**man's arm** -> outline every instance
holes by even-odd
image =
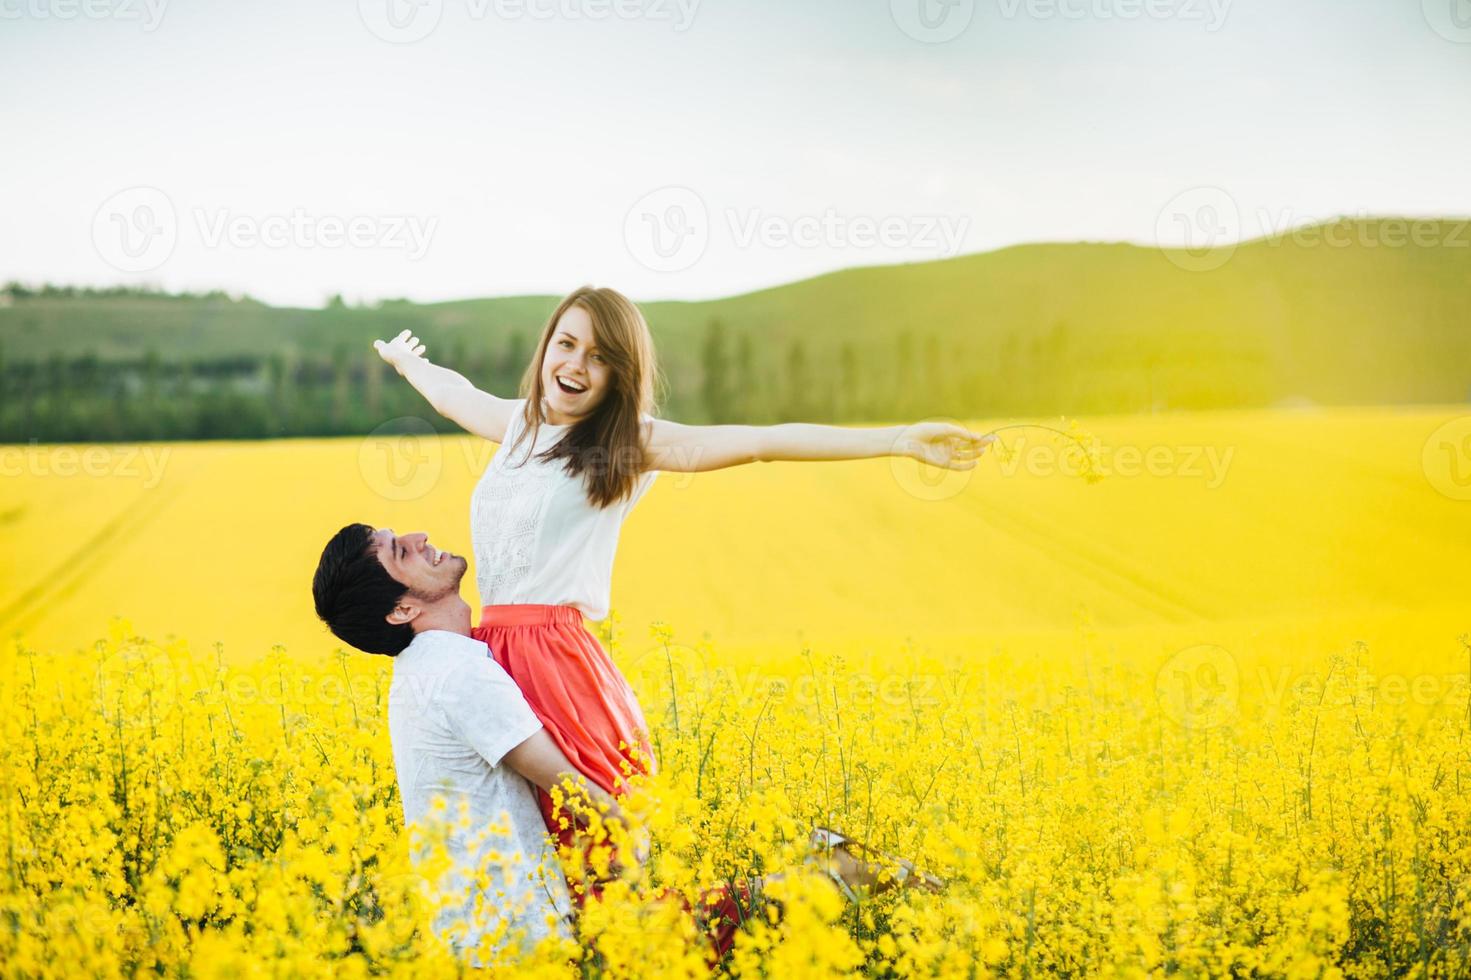
[[[579,799],[584,806],[569,808],[580,824],[587,825],[592,811],[626,826],[629,821],[613,797],[578,771],[534,714],[511,677],[490,655],[483,643],[484,657],[465,657],[444,691],[443,709],[451,728],[491,766],[504,765],[550,795],[557,789],[572,799]],[[641,860],[648,850],[633,827],[635,839],[633,853]]]
[[[606,816],[622,820],[622,815],[615,798],[578,771],[566,757],[546,730],[542,728],[505,754],[502,761],[513,770],[541,789],[551,792],[554,787],[565,787],[564,779],[584,789],[590,803]]]

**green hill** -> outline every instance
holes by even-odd
[[[1122,244],[1027,245],[935,262],[852,269],[712,302],[646,302],[668,384],[665,414],[686,419],[877,418],[931,414],[1100,411],[1266,405],[1293,398],[1329,404],[1444,402],[1471,398],[1471,227],[1442,221],[1412,242],[1396,219],[1376,219],[1243,244],[1211,271],[1189,271],[1190,255]],[[142,397],[179,405],[193,397],[220,397],[227,416],[256,396],[268,410],[284,396],[305,413],[289,419],[263,411],[258,435],[358,431],[385,412],[415,409],[375,375],[370,340],[409,327],[427,338],[433,356],[496,391],[511,392],[555,296],[506,297],[422,305],[394,301],[371,308],[286,309],[222,297],[34,295],[21,290],[0,311],[0,434],[6,439],[104,437],[59,431],[53,417],[61,404],[110,395],[111,414],[146,420]],[[157,437],[235,435],[175,419],[184,430],[152,433]]]

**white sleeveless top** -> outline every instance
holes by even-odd
[[[471,533],[481,605],[522,604],[573,605],[589,620],[604,620],[609,612],[612,567],[622,521],[652,483],[658,471],[640,473],[631,496],[606,508],[596,508],[588,501],[583,480],[566,474],[563,459],[547,463],[534,458],[561,438],[571,426],[542,424],[529,454],[526,443],[510,449],[524,427],[524,398],[512,402],[512,416],[504,440],[473,490],[471,505]]]

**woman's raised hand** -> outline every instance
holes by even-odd
[[[976,433],[956,424],[940,422],[921,422],[906,427],[895,445],[895,454],[909,456],[929,464],[956,470],[967,470],[975,467],[979,458],[996,439],[996,435]]]
[[[402,373],[403,365],[413,360],[424,357],[427,348],[407,328],[390,341],[374,340],[374,347],[385,362],[389,363]]]

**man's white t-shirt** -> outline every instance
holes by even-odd
[[[388,707],[389,732],[406,828],[427,827],[447,834],[448,852],[460,872],[432,884],[440,894],[458,896],[436,918],[434,930],[468,952],[476,948],[485,932],[508,926],[494,948],[502,950],[515,936],[526,950],[553,932],[569,937],[570,901],[530,783],[501,763],[505,754],[542,729],[512,678],[491,658],[488,646],[472,637],[442,630],[425,630],[395,657]],[[488,873],[490,885],[477,895],[471,882],[477,871]],[[468,829],[453,828],[462,805],[468,809]],[[463,938],[449,935],[458,923],[467,926]],[[436,814],[435,798],[442,797],[446,805]]]
[[[604,620],[609,614],[612,569],[622,521],[655,480],[658,470],[641,472],[630,497],[600,509],[589,503],[583,478],[568,476],[563,459],[545,463],[535,457],[564,436],[571,426],[544,424],[539,427],[534,446],[525,441],[511,449],[524,427],[524,398],[512,402],[512,415],[504,440],[474,489],[471,504],[471,533],[481,605],[521,604],[572,605],[588,620]]]

